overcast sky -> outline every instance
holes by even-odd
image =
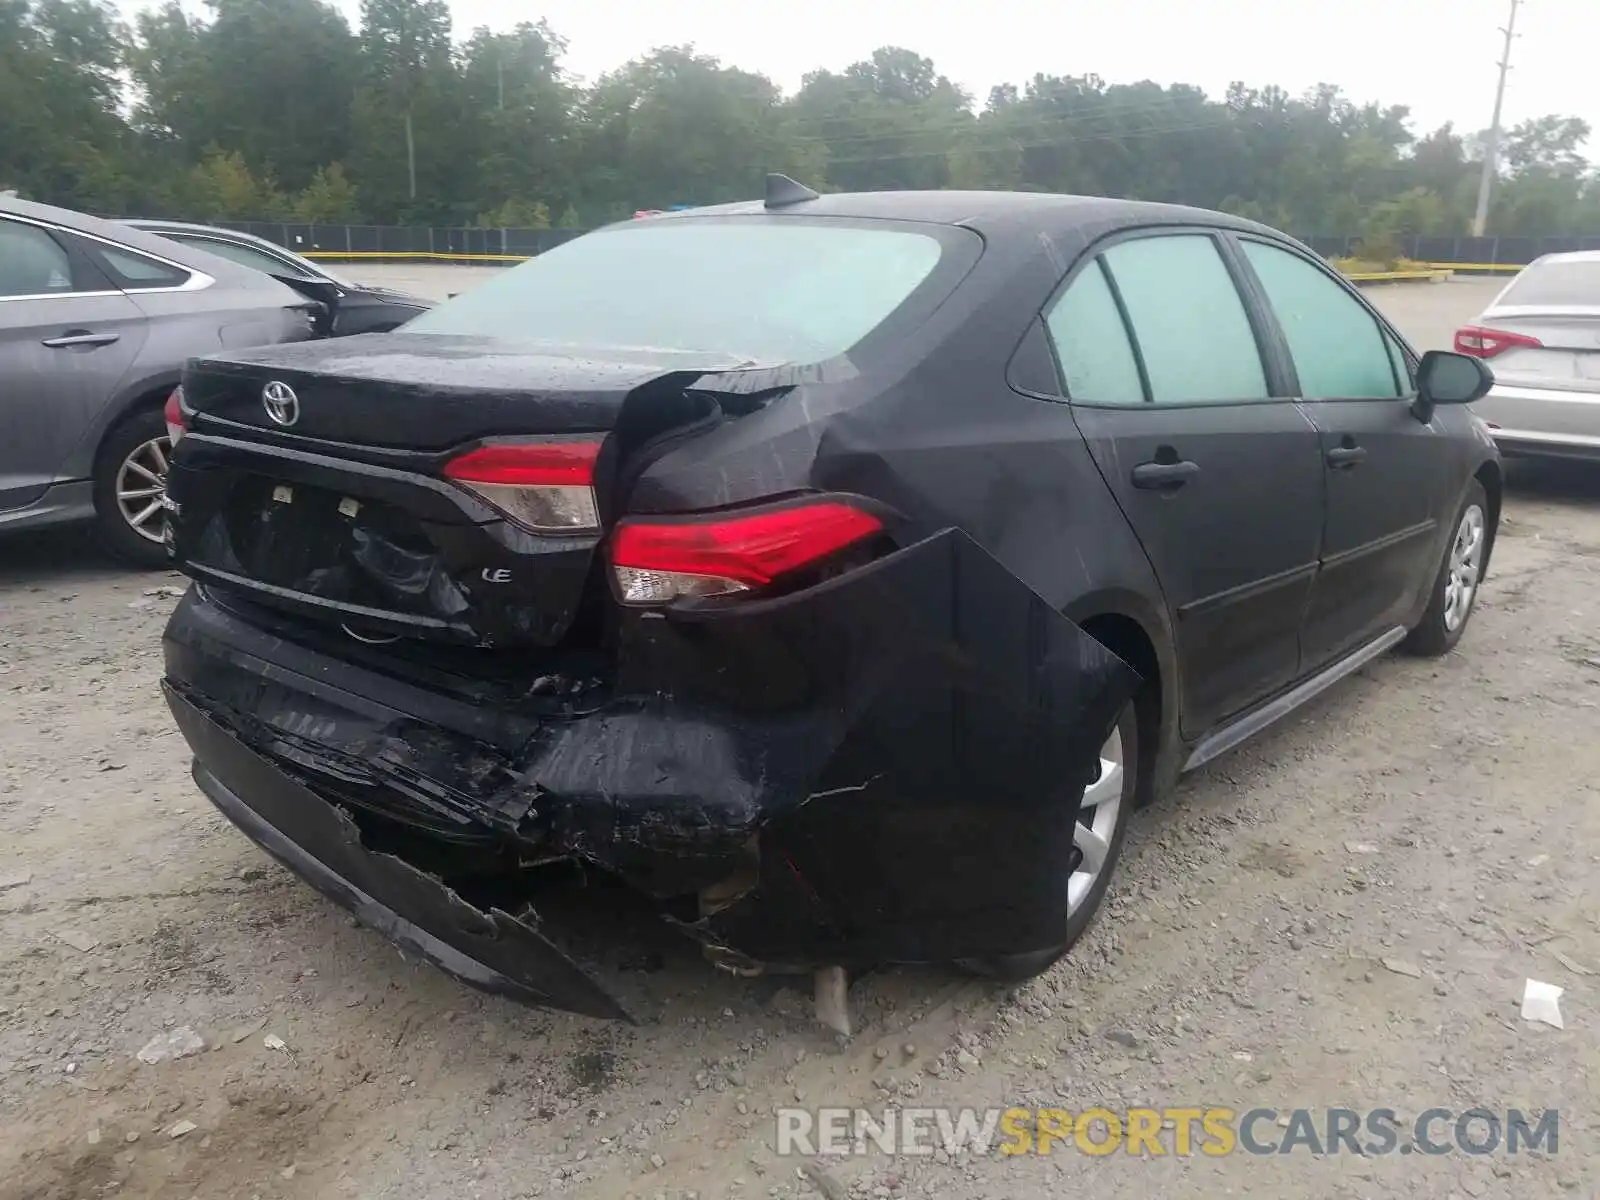
[[[1096,73],[1111,82],[1193,82],[1216,96],[1235,78],[1257,86],[1275,82],[1296,93],[1320,81],[1340,84],[1353,99],[1408,104],[1419,132],[1453,120],[1463,132],[1488,127],[1509,0],[1066,0],[803,0],[783,5],[731,0],[451,0],[458,39],[480,24],[499,29],[543,16],[570,44],[566,67],[588,80],[658,45],[690,43],[730,64],[762,72],[791,92],[814,67],[840,68],[885,44],[902,44],[933,59],[939,69],[982,100],[996,82],[1023,82],[1036,72],[1060,74]],[[1600,0],[1526,0],[1518,11],[1505,123],[1548,113],[1579,116],[1600,129]],[[357,24],[360,0],[333,0]],[[1590,139],[1588,154],[1600,160],[1600,139]]]

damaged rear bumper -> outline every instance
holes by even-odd
[[[166,635],[167,697],[196,758],[196,779],[221,811],[264,848],[375,928],[471,984],[535,1004],[616,1018],[623,1008],[554,942],[535,907],[512,914],[467,903],[441,875],[363,842],[364,822],[377,814],[446,841],[498,848],[518,861],[569,859],[610,873],[651,898],[720,895],[679,925],[728,963],[859,966],[882,961],[934,961],[1047,949],[1062,940],[1078,798],[1098,768],[1098,751],[1138,682],[1132,670],[1031,591],[963,534],[950,530],[822,585],[776,599],[628,618],[607,700],[594,710],[553,715],[457,700],[283,640],[193,591],[174,614]]]
[[[466,902],[446,885],[393,855],[368,851],[352,818],[251,750],[227,729],[168,685],[163,689],[183,734],[195,752],[194,777],[204,793],[228,819],[270,855],[402,949],[414,953],[475,988],[535,1005],[564,1009],[600,1018],[628,1018],[622,1006],[564,953],[526,923],[496,908],[485,913]]]

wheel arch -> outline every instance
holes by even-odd
[[[1140,598],[1114,593],[1085,598],[1072,606],[1067,615],[1095,639],[1129,664],[1140,676],[1143,683],[1135,698],[1140,744],[1137,799],[1141,805],[1148,803],[1163,791],[1176,774],[1179,714],[1176,660],[1164,615]]]
[[[1487,543],[1484,549],[1484,558],[1481,570],[1486,575],[1497,538],[1498,528],[1501,517],[1504,480],[1503,464],[1495,459],[1486,459],[1474,474],[1474,479],[1483,487],[1488,507],[1488,526]]]

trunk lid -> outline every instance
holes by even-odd
[[[702,375],[744,365],[725,356],[649,350],[517,346],[481,339],[394,332],[243,352],[191,362],[182,382],[190,429],[174,455],[169,482],[169,538],[178,567],[200,581],[333,628],[358,641],[384,643],[407,637],[478,646],[547,647],[591,636],[606,612],[604,582],[593,568],[596,549],[612,519],[618,463],[640,447],[721,417],[716,400],[688,389]],[[592,515],[571,528],[538,528],[499,491],[451,478],[465,454],[506,445],[600,445],[590,478]]]
[[[638,348],[517,345],[485,338],[409,333],[402,330],[215,356],[192,363],[184,378],[185,397],[201,422],[292,434],[299,439],[435,453],[488,437],[607,431],[615,426],[624,401],[634,389],[677,372],[699,375],[748,365],[727,355]],[[290,427],[270,419],[263,403],[263,387],[273,380],[295,391],[299,415]]]
[[[1539,346],[1513,345],[1493,358],[1491,365],[1497,381],[1505,385],[1575,391],[1600,391],[1600,304],[1594,306],[1530,307],[1505,307],[1489,310],[1479,322],[1485,327],[1538,340]]]

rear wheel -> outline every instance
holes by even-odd
[[[1022,980],[1041,974],[1067,953],[1089,926],[1102,901],[1121,850],[1130,816],[1134,808],[1140,764],[1136,706],[1130,701],[1101,749],[1098,777],[1085,788],[1074,826],[1074,853],[1067,884],[1067,914],[1062,940],[1053,947],[1028,953],[961,960],[960,965],[977,974],[1004,980]]]
[[[97,530],[100,540],[112,554],[133,566],[150,569],[167,566],[168,556],[164,542],[166,478],[171,447],[162,412],[153,408],[127,418],[107,435],[97,459],[93,481]]]
[[[1486,492],[1475,479],[1470,484],[1457,517],[1456,527],[1434,582],[1429,604],[1420,622],[1410,632],[1404,644],[1406,651],[1423,656],[1442,656],[1455,647],[1464,632],[1478,593],[1486,560],[1490,535]]]

